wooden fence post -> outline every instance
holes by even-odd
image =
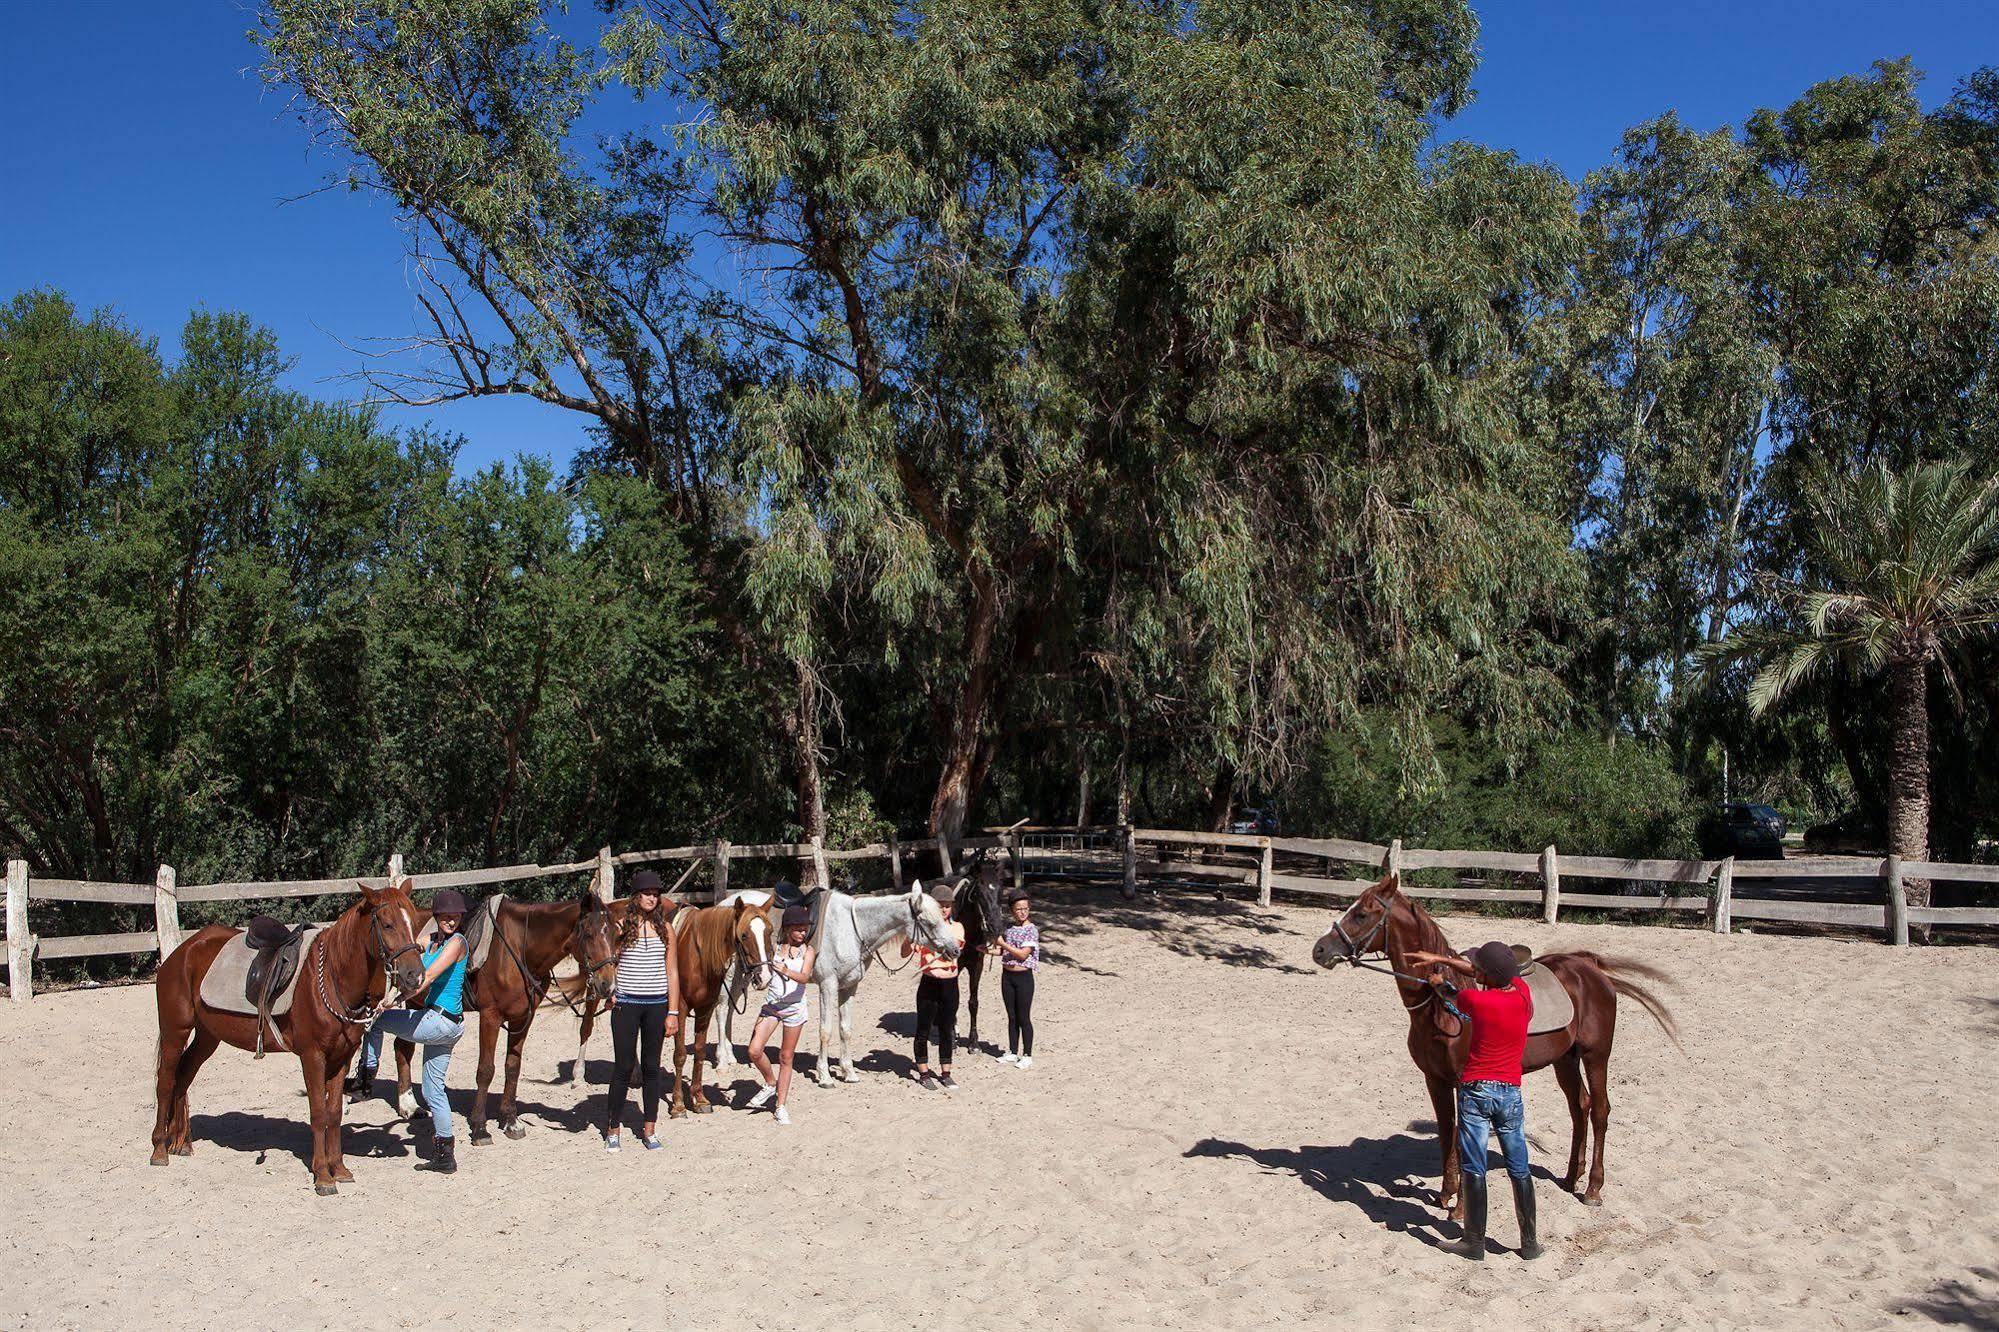
[[[731,845],[726,839],[718,839],[715,845],[711,902],[721,901],[729,892]]]
[[[1123,828],[1123,879],[1122,896],[1128,900],[1135,899],[1137,892],[1137,869],[1135,831],[1128,822]]]
[[[1717,874],[1715,889],[1710,908],[1710,919],[1713,932],[1724,935],[1730,933],[1732,925],[1731,913],[1734,870],[1734,856],[1729,856],[1721,861]]]
[[[1013,888],[1016,896],[1024,894],[1024,864],[1021,834],[1016,831],[1007,834],[1007,842],[1012,856]]]
[[[163,959],[178,947],[181,939],[176,892],[177,872],[172,865],[162,864],[157,868],[154,893],[154,907],[160,954]]]
[[[1551,844],[1541,852],[1541,872],[1544,882],[1543,918],[1546,924],[1557,923],[1560,899],[1560,880],[1558,854],[1555,845]]]
[[[1385,877],[1395,877],[1399,882],[1402,871],[1402,839],[1396,838],[1391,841],[1384,858],[1382,868]]]
[[[892,883],[895,892],[900,893],[905,891],[900,855],[899,842],[895,833],[891,831],[887,835],[888,856]]]
[[[400,852],[389,855],[387,871],[391,887],[395,886],[404,877],[403,860]]]
[[[607,903],[615,897],[615,867],[610,846],[604,846],[598,851],[594,886],[599,897]]]
[[[1885,929],[1891,945],[1907,947],[1909,943],[1909,927],[1901,856],[1890,853],[1884,860],[1882,868],[1885,890]]]
[[[16,859],[8,861],[6,916],[10,990],[14,1003],[27,1003],[32,995],[31,970],[34,941],[28,930],[27,910],[29,887],[28,863],[24,860]]]
[[[1264,836],[1259,839],[1260,852],[1257,873],[1258,906],[1268,908],[1271,904],[1271,883],[1273,860],[1273,851],[1270,837]]]
[[[816,883],[819,888],[830,888],[830,879],[825,857],[822,837],[816,835],[810,840],[811,860]]]

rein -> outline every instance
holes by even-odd
[[[494,912],[492,927],[521,976],[530,1016],[546,1000],[553,985],[553,967],[537,984],[532,978],[532,973],[521,953],[507,934],[499,911]],[[617,958],[610,958],[592,965],[580,967],[581,978],[587,983],[584,991],[597,972],[608,966],[616,966]],[[555,986],[555,991],[576,1016],[583,1017],[589,1001],[582,1008],[561,988]],[[582,919],[579,914],[578,929]]]
[[[351,1025],[362,1026],[371,1024],[374,1014],[372,1005],[348,1010],[344,1005],[336,1006],[329,994],[326,966],[326,939],[324,935],[314,939],[310,947],[315,959],[314,974],[316,994],[326,1012],[337,1020]],[[371,937],[376,946],[376,953],[386,977],[392,977],[394,962],[407,952],[422,952],[414,942],[395,950],[384,960],[379,956],[388,950],[382,930],[380,913],[376,913],[371,920]]]
[[[1335,919],[1332,929],[1346,949],[1346,960],[1351,966],[1391,976],[1399,980],[1425,987],[1425,996],[1414,1004],[1402,1003],[1405,1011],[1411,1013],[1419,1011],[1434,1000],[1461,1022],[1469,1021],[1466,1016],[1444,992],[1447,988],[1454,994],[1457,988],[1449,982],[1426,979],[1402,973],[1391,966],[1380,965],[1364,960],[1365,954],[1375,947],[1375,941],[1385,934],[1389,921],[1389,912],[1383,908],[1374,924],[1363,937],[1357,940],[1347,934],[1342,917]],[[1385,944],[1379,948],[1386,958]]]

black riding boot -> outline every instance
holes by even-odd
[[[1482,1175],[1467,1175],[1461,1177],[1462,1196],[1465,1214],[1462,1239],[1444,1246],[1447,1251],[1475,1261],[1483,1261],[1485,1254],[1485,1243],[1487,1223],[1487,1178]]]
[[[415,1168],[420,1171],[451,1174],[456,1171],[454,1138],[445,1137],[432,1139],[430,1158],[419,1163]]]
[[[1513,1197],[1521,1235],[1520,1257],[1525,1260],[1532,1260],[1542,1256],[1545,1251],[1538,1241],[1535,1194],[1532,1179],[1511,1179]]]
[[[365,1101],[373,1094],[375,1070],[371,1068],[358,1068],[356,1072],[347,1079],[345,1088],[349,1104]]]

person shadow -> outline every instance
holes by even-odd
[[[1427,1176],[1437,1165],[1436,1140],[1403,1133],[1384,1138],[1357,1138],[1344,1145],[1260,1147],[1218,1138],[1202,1139],[1182,1154],[1185,1158],[1235,1160],[1253,1165],[1270,1174],[1290,1174],[1332,1202],[1353,1207],[1377,1225],[1399,1234],[1408,1234],[1435,1248],[1457,1237],[1460,1228],[1445,1221],[1433,1206],[1435,1191],[1427,1186]]]

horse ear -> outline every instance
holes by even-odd
[[[924,891],[922,883],[920,879],[914,879],[912,883],[910,894],[912,898]]]
[[[1400,892],[1400,870],[1387,873],[1375,886],[1378,892],[1385,894]]]

